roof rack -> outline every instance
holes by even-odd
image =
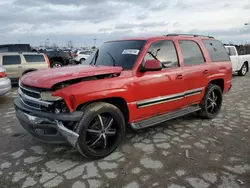
[[[213,36],[199,35],[195,35],[197,34],[193,35],[195,34],[168,34],[163,36],[189,36],[198,37],[202,37],[215,38]]]

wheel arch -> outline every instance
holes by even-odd
[[[37,71],[37,69],[31,68],[33,69],[28,69],[23,72],[22,75],[24,75],[30,72]]]
[[[87,102],[79,105],[76,109],[77,110],[81,110],[90,104],[91,104],[95,102],[105,102],[113,105],[117,107],[122,113],[124,115],[125,121],[127,124],[129,121],[129,109],[127,103],[125,99],[121,97],[109,97],[111,98],[106,98],[90,101]]]
[[[225,86],[224,79],[220,78],[216,78],[218,79],[214,79],[209,82],[209,84],[211,84],[218,85],[221,89],[223,93]]]
[[[246,64],[247,66],[247,72],[249,72],[249,62],[247,61],[245,61],[243,65]]]

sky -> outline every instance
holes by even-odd
[[[248,42],[250,43],[250,25],[245,27],[244,23],[250,22],[250,0],[149,0],[1,0],[0,3],[0,39],[1,43],[29,43],[34,46],[43,45],[49,42],[50,44],[65,45],[70,41],[77,47],[99,45],[108,40],[120,39],[130,37],[149,36],[162,35],[170,33],[186,33],[211,35],[225,43],[231,42],[237,44]]]

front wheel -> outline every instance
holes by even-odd
[[[106,157],[114,151],[122,141],[125,135],[125,122],[124,117],[121,111],[115,106],[111,104],[102,102],[97,102],[89,105],[83,109],[84,114],[82,118],[77,127],[76,132],[80,135],[77,144],[77,148],[82,155],[90,159],[98,159]]]
[[[85,58],[81,58],[83,59],[80,59],[80,63],[83,64],[86,59]]]
[[[201,109],[198,113],[199,116],[206,119],[212,119],[216,117],[220,111],[222,104],[223,99],[222,92],[221,88],[217,85],[211,84],[209,84],[206,89],[206,92],[200,105]]]
[[[247,72],[247,65],[245,62],[240,70],[239,69],[238,75],[241,76],[245,76]]]

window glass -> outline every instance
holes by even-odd
[[[93,64],[94,65],[115,66],[120,66],[125,70],[131,70],[136,62],[136,61],[141,50],[146,42],[147,41],[141,40],[125,40],[123,41],[119,41],[107,42],[100,46],[98,50],[96,52],[92,53],[90,57],[85,61],[84,61],[83,65]]]
[[[231,56],[235,56],[236,54],[236,52],[234,48],[232,47],[228,48],[230,49],[230,54]]]
[[[44,56],[42,55],[24,55],[24,57],[27,63],[31,62],[34,63],[41,62],[45,62]]]
[[[212,61],[215,62],[219,62],[230,61],[230,58],[225,47],[220,41],[216,40],[203,39],[203,41],[202,39],[204,45],[208,52]],[[230,53],[230,50],[229,51]]]
[[[16,55],[12,55],[14,56],[3,56],[3,65],[10,65],[21,64],[21,60],[20,56]]]
[[[183,41],[179,41],[179,42],[181,49],[182,55],[184,60],[184,64],[185,66],[189,66],[203,64],[205,62],[204,57],[200,48],[196,42],[192,41],[187,41],[181,40]]]
[[[178,67],[179,65],[178,59],[175,47],[173,42],[172,41],[162,40],[163,41],[158,41],[153,43],[148,50],[148,51],[144,59],[144,61],[151,59],[158,59],[163,64],[163,68]]]

